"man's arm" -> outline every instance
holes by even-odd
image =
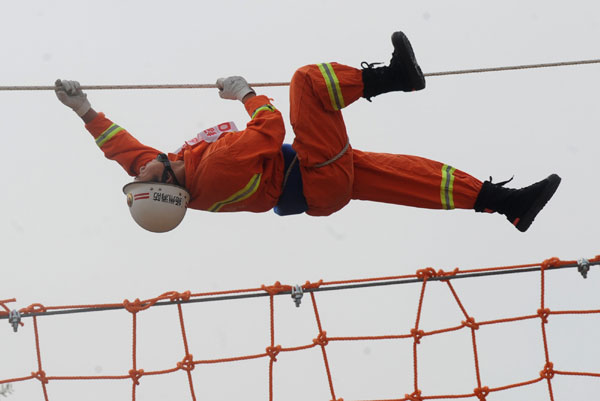
[[[94,109],[90,108],[91,109],[82,116],[81,117],[85,124],[88,124],[98,116],[98,114]]]
[[[219,90],[219,94],[221,98],[241,101],[244,105],[251,119],[246,128],[246,132],[239,140],[239,144],[249,141],[249,148],[258,147],[264,152],[279,153],[285,136],[285,129],[282,117],[279,111],[271,105],[268,97],[264,96],[257,96],[255,92],[243,77],[239,76],[232,76],[227,78],[219,78],[216,83]]]
[[[247,101],[256,96],[257,95],[253,92],[249,93],[243,97],[242,102],[244,104],[246,104]]]
[[[216,83],[219,90],[219,96],[224,99],[234,100],[238,100],[245,104],[250,99],[256,95],[255,91],[251,88],[243,77],[239,76],[232,76],[225,78],[219,78]]]
[[[63,80],[58,79],[55,83],[55,92],[59,100],[78,114],[86,124],[92,121],[99,114],[92,109],[86,94],[81,89],[79,82],[75,81]]]
[[[86,128],[93,136],[97,145],[107,158],[118,162],[130,176],[137,176],[141,168],[156,157],[160,152],[155,149],[142,144],[124,129],[106,118],[103,113],[98,113],[92,108],[87,96],[81,89],[80,85],[77,81],[57,80],[54,85],[57,98],[65,105],[73,110],[86,124]]]

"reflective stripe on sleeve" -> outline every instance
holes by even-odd
[[[222,201],[217,202],[208,209],[208,211],[213,212],[218,212],[223,207],[230,204],[242,201],[248,198],[254,194],[257,190],[260,184],[262,174],[258,173],[253,176],[245,187],[239,191],[235,193],[226,199]]]
[[[101,147],[108,141],[118,133],[124,129],[115,124],[113,124],[99,136],[97,137],[95,141],[98,146]]]
[[[259,112],[265,110],[274,111],[276,110],[275,107],[269,104],[268,104],[261,106],[254,111],[252,115],[251,119],[254,119]]]
[[[447,210],[454,209],[453,190],[454,175],[453,174],[456,169],[448,165],[444,164],[442,168],[442,179],[440,189],[440,193],[442,208]]]
[[[345,105],[338,79],[333,68],[330,63],[323,63],[317,65],[322,74],[325,80],[333,109],[338,110],[342,109]]]

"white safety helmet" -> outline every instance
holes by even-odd
[[[180,186],[171,184],[155,182],[134,182],[124,185],[123,190],[127,197],[127,202],[131,215],[138,225],[149,231],[159,233],[170,231],[179,225],[185,215],[190,196],[186,189]]]

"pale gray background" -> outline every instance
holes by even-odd
[[[211,214],[191,210],[176,231],[161,235],[144,232],[130,219],[121,187],[130,179],[117,165],[104,158],[76,115],[57,101],[53,92],[0,92],[0,125],[4,178],[0,200],[1,254],[0,299],[16,297],[18,308],[37,302],[49,305],[100,303],[149,298],[171,290],[200,292],[285,283],[408,274],[427,266],[449,270],[537,262],[553,256],[568,260],[599,254],[598,115],[599,65],[429,78],[426,90],[413,94],[393,94],[355,103],[344,112],[353,147],[358,149],[420,155],[448,163],[481,179],[503,180],[515,175],[513,186],[525,186],[556,171],[564,180],[555,197],[526,234],[519,233],[502,216],[476,214],[471,211],[434,211],[356,201],[329,218],[279,217],[273,214]],[[600,7],[593,1],[416,1],[228,1],[214,2],[103,0],[1,2],[2,85],[51,85],[56,78],[76,79],[85,84],[212,83],[220,76],[243,75],[251,82],[289,81],[296,67],[315,62],[337,61],[358,67],[361,61],[389,61],[391,31],[402,29],[409,35],[424,72],[599,58]],[[147,144],[170,152],[202,129],[233,119],[242,128],[249,119],[240,103],[221,100],[215,90],[89,91],[92,105]],[[131,367],[131,316],[125,311],[39,319],[44,370],[50,375],[126,374]],[[328,349],[337,397],[345,400],[399,398],[413,391],[411,340],[329,344]],[[196,360],[263,352],[269,342],[267,297],[263,299],[184,307],[191,350]],[[330,336],[407,333],[414,324],[419,285],[318,294],[324,328]],[[544,363],[539,320],[479,329],[478,334],[483,384],[491,387],[536,378]],[[476,386],[469,330],[424,339],[420,348],[420,386],[425,394],[468,393]],[[489,279],[467,280],[454,284],[469,313],[479,320],[535,313],[539,305],[539,273]],[[550,357],[558,370],[600,372],[599,323],[597,315],[549,318]],[[267,359],[226,365],[198,366],[193,372],[198,400],[267,399]],[[275,366],[275,400],[330,400],[320,349],[280,355]],[[175,307],[140,313],[138,368],[152,370],[172,367],[184,357]],[[599,308],[597,268],[585,282],[574,270],[549,274],[547,306],[552,309]],[[37,369],[31,319],[16,335],[8,325],[0,328],[0,378],[26,376]],[[277,299],[277,345],[290,346],[308,344],[318,334],[309,303],[297,309],[287,297]],[[130,380],[112,382],[51,382],[48,387],[50,400],[130,400]],[[444,285],[429,285],[421,326],[426,330],[454,326],[464,319]],[[137,400],[190,399],[185,373],[142,378]],[[556,400],[594,400],[600,390],[599,379],[558,377],[553,380]],[[549,400],[546,383],[492,395],[489,400]],[[293,137],[288,117],[288,88],[260,88],[285,115],[289,143]],[[15,383],[11,401],[44,399],[38,381]]]

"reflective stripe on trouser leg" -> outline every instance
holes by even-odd
[[[330,98],[332,106],[334,110],[340,110],[345,107],[345,103],[337,76],[333,68],[330,63],[322,63],[317,65],[322,74],[325,81]]]
[[[455,208],[454,203],[453,194],[454,178],[454,172],[456,169],[448,165],[444,164],[442,167],[442,179],[440,187],[440,195],[442,207],[444,209],[450,210]]]
[[[482,182],[460,169],[453,170],[450,176],[443,163],[421,157],[408,155],[397,155],[385,153],[364,152],[353,148],[354,173],[353,190],[353,199],[381,202],[430,209],[447,209],[443,202],[451,203],[453,209],[472,209],[476,199],[482,187]],[[448,189],[448,202],[446,202],[446,185]],[[447,179],[453,177],[452,183]],[[442,185],[444,174],[446,179]]]
[[[310,215],[325,216],[339,210],[349,202],[352,192],[353,174],[353,164],[352,153],[340,108],[360,99],[363,91],[362,76],[361,70],[332,62],[321,66],[314,64],[303,66],[296,71],[290,83],[290,121],[294,129],[295,137],[293,146],[297,153],[302,174],[303,190],[309,209],[306,213]]]

